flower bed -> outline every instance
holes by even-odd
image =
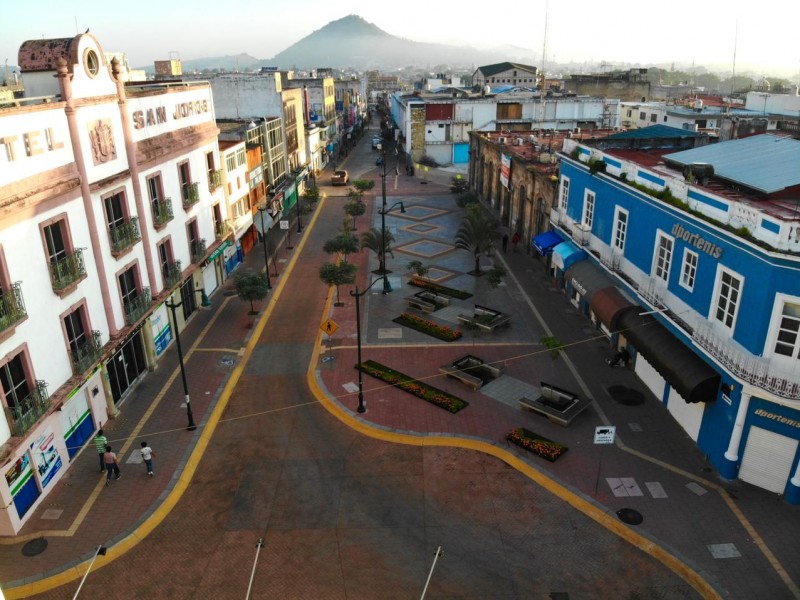
[[[511,442],[542,457],[551,462],[553,462],[568,450],[568,447],[543,437],[524,428],[516,428],[506,435],[506,439]]]
[[[446,295],[458,299],[467,299],[473,296],[471,294],[462,290],[461,290],[444,286],[412,275],[409,282],[410,285],[434,292],[435,293]]]
[[[420,382],[402,373],[371,360],[361,362],[361,371],[402,390],[412,394],[434,405],[454,413],[459,411],[468,406],[468,402],[439,389]]]
[[[461,338],[462,334],[459,330],[453,329],[449,327],[441,325],[410,313],[402,313],[399,317],[395,318],[393,322],[406,326],[444,341],[450,342]]]

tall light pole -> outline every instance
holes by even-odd
[[[379,266],[379,270],[382,275],[387,275],[385,251],[386,246],[385,235],[385,215],[388,211],[386,209],[386,178],[387,174],[386,169],[386,152],[382,143],[380,151],[382,158],[382,208],[380,212],[381,216],[381,242],[382,246],[380,255]],[[388,293],[392,291],[388,278],[384,276],[384,294]],[[395,154],[397,154],[397,150],[395,147]]]
[[[271,283],[268,265],[268,261],[267,242],[265,225],[264,220],[264,213],[267,209],[266,203],[263,207],[259,205],[258,208],[260,215],[262,234],[262,239],[264,251],[265,269],[266,276],[267,282],[267,289],[271,291]]]
[[[362,365],[361,352],[361,335],[360,312],[360,298],[368,292],[376,282],[382,279],[386,280],[386,276],[382,275],[372,281],[368,287],[360,293],[357,286],[354,290],[350,290],[349,294],[355,298],[356,306],[357,343],[357,360],[358,382],[358,403],[357,412],[362,413],[366,412],[363,394],[362,376],[361,363]]]
[[[164,303],[171,311],[173,324],[175,329],[175,336],[183,387],[184,394],[187,410],[187,415],[188,421],[187,430],[191,431],[197,429],[194,422],[184,363],[183,354],[180,339],[180,335],[176,315],[176,309],[184,304],[185,300],[177,303],[168,300]],[[201,294],[201,306],[206,307],[210,306],[211,304],[204,290],[196,289],[192,292]]]

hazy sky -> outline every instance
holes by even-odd
[[[509,44],[532,49],[537,57],[541,56],[545,27],[545,0],[499,2],[468,0],[408,0],[398,3],[363,0],[336,2],[329,0],[140,0],[123,4],[127,10],[120,11],[120,3],[79,0],[5,0],[0,11],[0,59],[16,65],[19,45],[29,39],[68,37],[89,28],[106,51],[126,51],[131,67],[147,66],[176,52],[182,60],[229,54],[246,53],[265,60],[331,21],[354,13],[391,34],[417,41],[449,43],[483,48]],[[555,62],[588,61],[616,64],[695,63],[723,73],[730,72],[736,47],[736,73],[779,74],[797,81],[800,76],[800,46],[796,43],[800,4],[797,0],[706,0],[641,3],[603,3],[596,0],[549,0],[546,60]]]

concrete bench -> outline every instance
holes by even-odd
[[[495,329],[510,324],[510,315],[493,309],[476,304],[473,315],[467,315],[462,313],[457,315],[457,318],[464,323],[474,326],[483,331],[491,332]]]
[[[450,377],[458,379],[470,387],[476,390],[484,385],[487,379],[495,379],[501,376],[503,371],[503,367],[497,367],[490,364],[486,364],[482,359],[468,354],[454,361],[449,365],[445,365],[439,368],[439,371]]]
[[[427,313],[433,313],[436,309],[436,305],[433,303],[418,297],[416,295],[412,295],[405,298],[406,303],[408,307],[417,309]]]
[[[592,402],[588,399],[582,399],[573,393],[541,381],[541,394],[535,398],[524,397],[518,400],[522,408],[536,412],[545,416],[551,421],[565,427]]]

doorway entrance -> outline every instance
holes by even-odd
[[[119,403],[136,381],[147,369],[141,331],[139,330],[125,342],[106,364],[113,398],[115,405]]]

